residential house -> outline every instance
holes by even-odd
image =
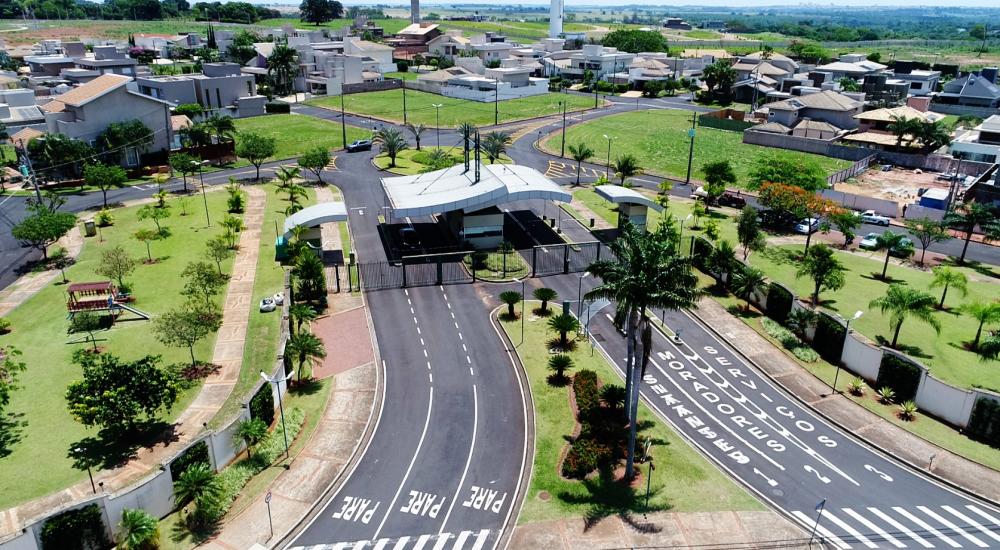
[[[130,90],[127,85],[133,81],[132,77],[115,74],[105,74],[55,97],[40,107],[44,113],[47,133],[61,133],[73,138],[94,143],[102,132],[112,123],[139,120],[153,132],[153,142],[146,151],[167,151],[171,145],[173,124],[171,118],[170,103]],[[125,155],[125,165],[130,166],[139,166],[142,151],[135,148],[128,148]]]
[[[985,68],[979,73],[972,73],[949,82],[943,86],[943,90],[935,96],[935,102],[942,104],[995,109],[1000,107],[1000,87],[996,86],[998,68]]]
[[[864,54],[844,54],[836,61],[818,66],[814,69],[819,72],[823,72],[831,74],[834,81],[847,77],[859,81],[869,75],[877,74],[886,69],[886,65],[868,60]]]
[[[548,79],[531,77],[531,70],[526,67],[511,66],[491,69],[486,69],[485,75],[464,75],[451,78],[442,88],[441,93],[445,96],[484,102],[512,99],[548,93]]]
[[[837,137],[843,130],[827,122],[812,120],[805,118],[799,121],[792,130],[792,136],[824,140],[831,140]]]
[[[906,137],[901,142],[891,127],[896,120],[903,118],[918,120],[924,122],[933,122],[941,120],[944,116],[939,114],[920,110],[908,105],[898,107],[877,109],[857,114],[854,118],[859,121],[858,132],[843,137],[845,141],[858,146],[882,150],[897,150],[908,152],[912,149],[919,149],[921,144],[912,136]]]
[[[430,55],[440,57],[451,60],[469,50],[471,45],[471,40],[465,37],[461,36],[461,31],[450,31],[437,37],[428,42],[428,52]]]
[[[962,130],[958,132],[950,145],[950,152],[953,157],[971,161],[997,163],[1000,159],[1000,115],[993,115],[971,130]]]
[[[737,57],[737,63],[741,63],[756,64],[765,62],[773,66],[784,70],[788,74],[795,74],[799,71],[800,67],[798,63],[790,58],[781,54],[774,52],[766,52],[760,51]]]
[[[614,48],[606,47],[596,44],[585,44],[581,50],[572,51],[568,52],[568,62],[556,65],[559,72],[565,77],[576,79],[582,79],[586,71],[590,71],[597,80],[603,79],[607,75],[616,73],[621,69],[630,66],[635,58],[636,54],[621,52]]]
[[[909,90],[908,95],[921,97],[930,95],[937,90],[942,74],[940,70],[926,70],[918,68],[917,62],[898,60],[893,65],[891,80],[905,82],[908,86]]]
[[[393,59],[393,48],[384,44],[363,40],[356,37],[347,37],[343,42],[343,53],[346,55],[362,57],[362,69],[372,72],[383,73],[396,71],[397,67]]]
[[[207,63],[202,66],[203,74],[140,77],[135,80],[136,89],[141,93],[176,105],[190,103],[199,104],[206,110],[219,110],[226,114],[236,117],[256,116],[264,113],[265,97],[257,94],[254,76],[241,73],[239,65],[234,63]]]
[[[768,122],[775,122],[790,128],[795,128],[801,119],[805,119],[829,123],[841,130],[857,128],[859,122],[853,117],[861,112],[864,104],[863,100],[829,90],[794,97],[767,105],[768,117]]]
[[[0,121],[11,132],[26,126],[35,126],[44,127],[45,117],[35,101],[35,93],[29,89],[7,89],[0,91]]]
[[[470,50],[486,64],[498,62],[509,57],[511,53],[516,47],[514,44],[503,42],[485,42],[470,45]]]
[[[192,121],[185,115],[171,115],[171,126],[172,132],[170,150],[175,151],[180,150],[183,146],[182,136],[184,130],[192,126]]]
[[[428,45],[430,41],[442,34],[442,32],[437,24],[423,22],[410,24],[400,30],[394,37],[385,39],[385,43],[395,49],[394,50],[393,58],[409,58],[418,53],[424,53],[428,52]]]
[[[95,72],[95,76],[106,74],[113,74],[136,77],[138,61],[129,57],[126,51],[115,46],[95,46],[93,52],[93,56],[88,56],[76,59],[75,64],[76,68]]]
[[[443,94],[443,88],[453,79],[468,76],[475,76],[480,74],[458,65],[445,69],[424,73],[419,75],[416,80],[419,84],[418,90],[432,93]]]

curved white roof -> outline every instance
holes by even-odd
[[[530,167],[507,164],[481,165],[481,175],[479,183],[474,181],[474,165],[465,173],[463,163],[446,169],[410,176],[383,178],[382,183],[395,217],[418,217],[459,210],[470,212],[518,200],[538,199],[559,201],[569,203],[573,197],[540,172]]]
[[[291,215],[286,218],[283,227],[285,236],[288,237],[291,230],[297,226],[314,227],[324,223],[332,222],[347,221],[347,212],[345,204],[341,202],[327,202],[307,207]]]
[[[659,212],[664,209],[661,205],[642,194],[632,189],[616,185],[605,184],[594,188],[596,193],[607,200],[617,204],[633,204],[644,205]]]

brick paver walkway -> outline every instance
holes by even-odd
[[[52,269],[33,273],[29,273],[19,278],[11,285],[0,292],[0,316],[5,315],[23,303],[54,280],[61,277],[60,270]],[[50,253],[60,247],[65,248],[68,257],[77,258],[82,250],[84,240],[78,225],[48,249]]]

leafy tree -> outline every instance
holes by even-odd
[[[181,308],[170,310],[156,318],[153,325],[153,331],[158,341],[168,346],[177,347],[188,347],[192,366],[198,365],[193,349],[196,344],[210,334],[218,330],[221,325],[221,319],[217,312],[202,309],[190,303]]]
[[[125,279],[135,270],[136,264],[136,260],[132,257],[120,246],[116,246],[101,253],[101,259],[95,272],[100,275],[117,280],[119,289],[128,288]]]
[[[567,333],[579,330],[579,321],[572,315],[568,313],[561,313],[550,318],[548,322],[549,328],[559,333],[559,344],[562,349],[566,349],[568,345]]]
[[[616,29],[605,35],[601,42],[606,47],[613,47],[623,52],[635,53],[644,52],[662,52],[667,51],[668,47],[667,39],[658,31],[645,31],[634,29]]]
[[[764,235],[760,228],[760,223],[758,220],[758,213],[756,209],[748,205],[743,208],[737,220],[737,233],[738,241],[743,247],[743,260],[746,261],[750,251],[756,251],[763,250],[766,245],[766,240]]]
[[[922,253],[919,261],[923,265],[927,248],[933,243],[945,241],[951,238],[950,234],[945,223],[928,217],[905,219],[906,227],[913,236],[921,243]]]
[[[9,404],[12,393],[20,387],[17,383],[19,375],[26,370],[26,364],[16,359],[22,354],[18,349],[12,346],[4,346],[0,348],[0,413],[1,415]]]
[[[582,163],[587,161],[594,156],[595,152],[589,145],[584,142],[580,142],[576,144],[569,144],[568,149],[574,161],[577,162],[576,178],[575,185],[580,185],[581,169]]]
[[[402,151],[408,148],[408,145],[398,130],[392,127],[386,126],[377,131],[374,136],[373,141],[381,146],[382,152],[386,154],[390,160],[389,168],[396,167],[396,157]]]
[[[299,166],[312,172],[316,177],[320,184],[324,183],[322,179],[322,171],[331,163],[331,157],[328,150],[322,146],[317,146],[308,150],[299,157],[298,162]]]
[[[304,301],[317,302],[322,301],[326,295],[326,280],[323,264],[318,255],[311,251],[305,250],[296,256],[296,261],[291,273],[298,282],[298,294]]]
[[[93,312],[89,312],[85,311],[74,314],[70,319],[68,329],[68,333],[73,334],[86,332],[93,346],[93,351],[97,353],[98,349],[94,332],[101,329],[103,325],[102,317]]]
[[[185,147],[205,147],[213,144],[212,131],[206,120],[182,128],[179,132],[182,142]]]
[[[205,307],[211,309],[213,305],[213,299],[226,284],[227,280],[225,276],[221,275],[215,270],[211,269],[211,265],[206,262],[189,262],[181,274],[185,279],[185,286],[181,293],[189,297],[201,299]]]
[[[421,151],[421,138],[423,133],[428,129],[426,125],[418,123],[417,124],[409,123],[404,126],[413,136],[415,141],[417,151]]]
[[[788,48],[794,55],[805,63],[816,64],[823,63],[830,58],[830,52],[815,42],[801,41],[796,40],[789,44]]]
[[[507,317],[514,318],[516,314],[514,309],[515,305],[521,302],[522,296],[520,292],[509,290],[500,293],[499,297],[502,302],[507,305]]]
[[[939,266],[932,269],[933,274],[933,278],[929,286],[931,289],[940,287],[944,289],[937,307],[939,309],[943,309],[946,296],[950,287],[958,290],[964,298],[968,293],[968,279],[965,274],[957,270],[944,266]]]
[[[104,150],[104,157],[115,164],[121,164],[125,159],[127,149],[133,149],[143,152],[153,143],[153,131],[138,119],[119,122],[114,122],[108,125],[98,137],[98,141]]]
[[[508,145],[513,142],[510,133],[499,131],[492,131],[485,136],[480,146],[482,150],[487,156],[489,163],[493,163],[499,160],[506,154]]]
[[[69,213],[54,211],[42,206],[33,206],[30,210],[30,214],[11,228],[11,235],[19,241],[43,252],[43,258],[48,259],[47,248],[69,232],[74,226],[76,222],[76,215]]]
[[[930,325],[940,334],[941,324],[933,315],[935,300],[933,296],[923,292],[908,288],[900,284],[890,284],[885,296],[870,301],[869,307],[879,309],[882,313],[890,315],[890,327],[894,332],[890,347],[896,347],[901,326],[907,317],[913,317]]]
[[[293,91],[293,80],[297,76],[299,71],[298,60],[298,52],[294,49],[283,43],[275,44],[271,54],[267,57],[267,67],[268,75],[275,88],[275,91],[280,95],[287,95]],[[305,0],[315,2],[320,0]]]
[[[166,208],[162,208],[152,204],[148,204],[141,207],[137,213],[137,218],[141,221],[148,219],[152,220],[154,222],[156,229],[156,233],[162,236],[166,236],[169,234],[169,230],[161,225],[161,220],[168,218],[170,215],[170,211]]]
[[[951,129],[941,121],[921,121],[917,129],[916,136],[926,151],[934,151],[951,143]]]
[[[180,104],[174,108],[174,114],[186,116],[193,121],[202,115],[204,111],[203,107],[197,103],[188,103],[184,104]]]
[[[642,89],[642,93],[643,97],[651,98],[655,98],[659,96],[660,92],[664,90],[664,84],[659,81],[655,80],[651,80],[645,82]]]
[[[342,18],[344,15],[344,10],[342,4],[336,0],[303,0],[299,7],[300,19],[306,22],[313,23],[317,26],[330,20]]]
[[[553,370],[553,382],[565,383],[566,379],[565,372],[569,370],[574,366],[572,358],[570,356],[563,354],[557,354],[549,357],[547,365],[549,370]]]
[[[694,221],[691,227],[696,229],[700,227],[699,222],[701,218],[708,214],[707,209],[704,203],[697,200],[692,207],[692,214],[694,218]]]
[[[746,310],[749,311],[751,306],[751,300],[754,295],[761,293],[765,290],[767,284],[765,275],[760,269],[750,266],[746,266],[745,268],[736,272],[731,287],[732,291],[746,302]]]
[[[834,226],[844,235],[845,241],[845,247],[847,241],[851,240],[856,236],[854,230],[859,227],[861,222],[860,217],[853,212],[845,209],[837,209],[828,215],[828,221]]]
[[[93,186],[99,188],[102,193],[104,209],[108,207],[107,196],[107,191],[112,188],[122,188],[127,180],[127,176],[124,170],[118,166],[110,166],[100,163],[86,165],[84,168],[84,179],[87,185]]]
[[[639,165],[638,160],[634,155],[626,153],[618,156],[612,164],[612,168],[615,172],[616,177],[620,178],[620,184],[624,185],[626,179],[634,176],[642,170],[641,166]]]
[[[704,68],[703,73],[703,79],[710,94],[718,95],[728,101],[732,96],[732,86],[737,82],[738,74],[733,68],[730,62],[726,60],[719,60]]]
[[[162,239],[162,234],[157,231],[146,229],[142,229],[135,232],[133,235],[135,239],[141,242],[146,246],[148,262],[152,264],[153,260],[151,253],[150,242]]]
[[[979,350],[983,327],[987,324],[992,324],[1000,322],[1000,302],[977,302],[968,303],[961,306],[960,310],[976,320],[978,324],[977,332],[971,346],[972,350]]]
[[[861,90],[859,82],[853,78],[844,76],[846,77],[839,78],[838,83],[842,91],[849,92],[857,92]]]
[[[240,421],[237,425],[233,433],[233,442],[237,445],[244,442],[247,446],[247,459],[251,458],[252,447],[264,439],[267,434],[267,426],[261,419],[245,419]]]
[[[962,252],[958,261],[963,264],[970,239],[976,227],[979,226],[988,237],[995,238],[1000,237],[1000,219],[996,208],[976,202],[970,202],[958,209],[948,212],[943,220],[950,228],[960,231],[965,234]]]
[[[533,297],[537,300],[541,301],[541,305],[540,309],[543,315],[547,314],[548,312],[547,306],[548,302],[556,300],[558,297],[558,293],[553,289],[546,287],[541,287],[534,290]]]
[[[277,143],[275,138],[264,136],[250,132],[243,132],[238,135],[235,152],[239,157],[247,159],[256,169],[255,179],[260,180],[260,167],[267,159],[275,154],[277,150]]]
[[[726,160],[707,163],[702,166],[702,172],[704,173],[706,182],[705,189],[707,196],[706,202],[713,204],[726,191],[727,187],[735,184],[737,180],[736,175],[730,163]]]
[[[829,247],[823,244],[819,244],[810,248],[804,257],[796,273],[796,277],[808,277],[814,282],[814,289],[812,294],[813,304],[820,305],[819,295],[822,290],[838,290],[845,285],[845,269],[841,262],[835,257],[835,252]]]
[[[206,245],[206,257],[216,263],[219,275],[223,276],[221,262],[226,260],[234,254],[233,250],[229,242],[224,235],[219,235],[209,240]]]
[[[691,270],[691,259],[683,257],[677,252],[678,236],[675,221],[666,215],[653,233],[639,231],[631,224],[626,224],[621,228],[619,237],[610,243],[612,260],[600,260],[589,266],[588,271],[600,279],[601,283],[586,294],[587,299],[605,298],[616,304],[615,325],[626,330],[626,391],[629,402],[630,435],[627,450],[626,476],[631,480],[634,476],[634,460],[638,399],[638,382],[649,360],[651,327],[645,313],[652,309],[679,309],[693,305],[697,292],[697,278]]]
[[[790,330],[797,335],[804,338],[808,329],[815,325],[817,318],[817,314],[811,310],[805,309],[794,309],[788,313],[786,323]]]
[[[69,177],[75,178],[80,177],[82,162],[94,156],[95,151],[89,144],[81,140],[74,139],[62,134],[46,134],[45,136],[31,139],[27,145],[29,155],[32,160],[33,166],[39,177],[58,179]]]
[[[315,309],[311,305],[300,303],[290,305],[289,314],[293,322],[293,333],[301,332],[303,323],[309,323],[317,319],[318,315]]]
[[[170,371],[159,366],[160,357],[148,355],[133,361],[125,361],[109,353],[97,355],[86,352],[76,352],[73,359],[83,370],[83,379],[70,384],[66,392],[66,398],[70,412],[75,419],[87,426],[100,426],[113,430],[134,431],[140,415],[152,420],[160,410],[168,410],[176,401],[178,394],[178,382]]]
[[[753,190],[761,189],[766,183],[784,184],[801,188],[813,192],[823,189],[826,185],[826,174],[816,163],[801,157],[794,159],[769,156],[761,156],[756,161],[753,168],[748,175],[747,186]]]
[[[262,41],[264,38],[252,31],[241,29],[234,34],[226,50],[226,54],[230,61],[244,65],[257,54],[253,43]]]
[[[732,272],[738,263],[733,246],[729,241],[723,240],[717,244],[712,253],[710,259],[710,263],[718,274],[719,282],[724,286],[728,285],[722,281],[728,281]]]
[[[299,331],[288,339],[285,350],[290,355],[296,358],[298,362],[298,371],[297,380],[303,380],[303,369],[307,360],[311,362],[317,359],[321,359],[326,357],[326,351],[322,341],[312,333],[304,331]]]
[[[877,237],[876,244],[877,248],[886,252],[884,262],[882,273],[880,279],[886,280],[887,267],[890,257],[894,250],[897,252],[905,252],[904,248],[906,236],[904,234],[896,233],[890,230],[887,230]]]
[[[185,469],[174,482],[173,489],[174,501],[179,507],[191,502],[195,502],[212,493],[219,493],[221,488],[216,481],[216,476],[207,463],[197,462]]]
[[[227,215],[223,219],[220,224],[224,229],[224,234],[223,236],[227,241],[231,249],[236,249],[237,245],[236,240],[237,234],[245,228],[245,226],[241,218],[235,216]]]
[[[121,519],[118,525],[117,548],[121,550],[153,550],[159,547],[159,523],[156,518],[141,509],[123,509]]]

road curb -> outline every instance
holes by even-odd
[[[910,461],[896,455],[869,439],[859,436],[848,427],[815,407],[785,385],[778,379],[745,354],[736,346],[732,345],[728,339],[698,315],[694,309],[683,310],[699,324],[720,340],[728,345],[737,354],[748,363],[752,365],[778,387],[801,404],[801,405],[837,428],[846,435],[865,446],[883,455],[891,461],[895,461],[921,475],[924,475],[965,495],[996,505],[1000,503],[986,496],[919,466]],[[853,402],[852,406],[860,406]]]

